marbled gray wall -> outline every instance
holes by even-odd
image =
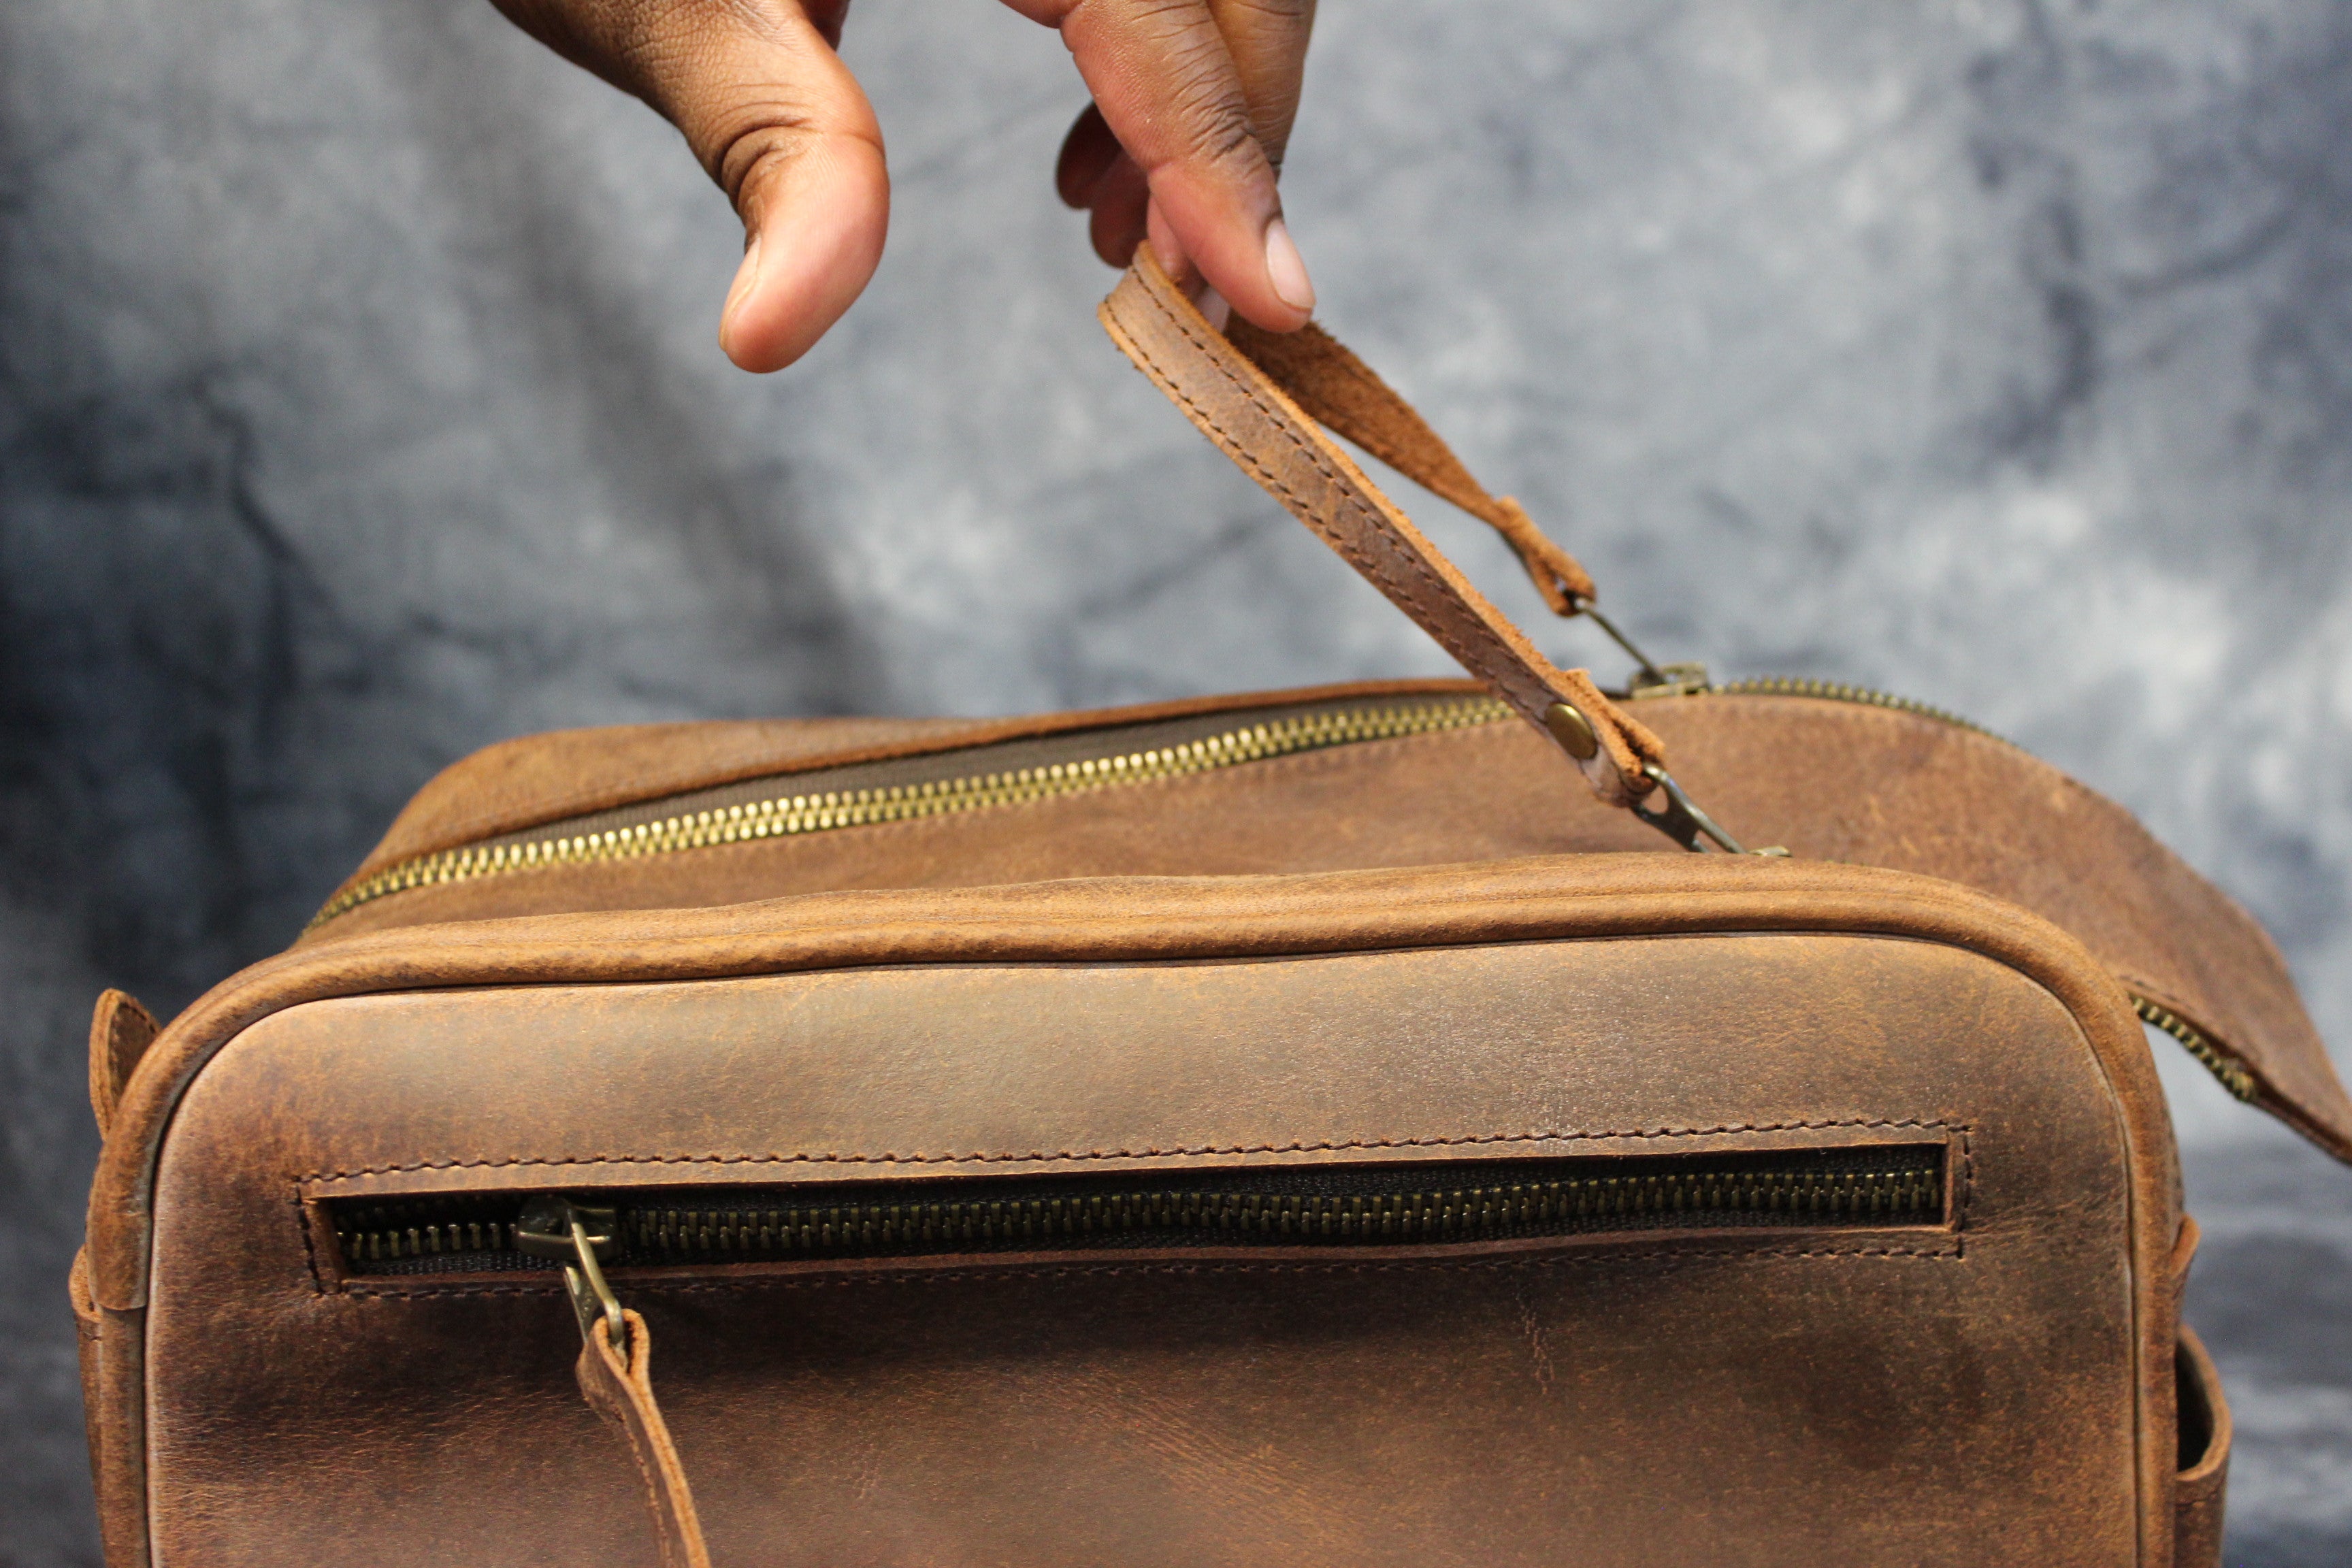
[[[287,940],[417,783],[468,748],[533,728],[712,714],[1013,710],[1445,668],[1442,657],[1212,454],[1102,340],[1090,309],[1108,281],[1045,177],[1079,89],[1055,40],[983,0],[864,0],[846,43],[889,132],[898,201],[889,255],[865,301],[802,366],[769,381],[735,374],[712,343],[738,242],[731,218],[666,126],[509,30],[479,0],[323,7],[280,0],[13,0],[0,16],[0,1558],[25,1566],[93,1561],[63,1276],[94,1143],[79,1088],[85,1010],[106,982],[166,1007]],[[2273,924],[2331,1039],[2352,1043],[2352,6],[2313,0],[2142,3],[1337,0],[1325,13],[1286,188],[1329,321],[1573,546],[1652,645],[1729,673],[1833,674],[1969,712],[2118,797]],[[2217,1097],[2174,1072],[2209,1251],[2192,1309],[2222,1355],[2240,1408],[2232,1562],[2339,1564],[2352,1555],[2352,1181]],[[1536,613],[1496,547],[1427,502],[1418,510],[1516,611]],[[1615,668],[1580,628],[1551,628],[1557,652]]]

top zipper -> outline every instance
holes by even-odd
[[[1492,697],[1468,695],[1407,701],[1379,700],[1271,711],[1255,721],[1236,724],[1214,715],[824,771],[835,787],[786,793],[796,775],[754,780],[578,817],[397,862],[338,892],[307,924],[308,932],[376,900],[407,890],[543,868],[604,862],[1016,805],[1209,772],[1322,749],[1491,724],[1511,717],[1511,709]],[[1622,694],[1636,700],[1713,694],[1797,697],[1874,707],[1921,717],[2011,744],[1992,731],[1941,708],[1870,689],[1808,678],[1760,677],[1712,685],[1702,666],[1667,666],[1668,679]],[[2133,994],[2140,1017],[2174,1037],[2236,1098],[2252,1103],[2259,1092],[2246,1066],[2160,1005]],[[971,772],[973,758],[984,754],[1003,760],[996,771]]]
[[[2011,744],[2006,738],[1961,716],[1926,703],[1868,689],[1808,678],[1760,677],[1701,689],[1720,695],[1792,696],[1878,707],[1929,719]]]
[[[1099,732],[985,749],[990,752],[1069,750],[1070,756],[992,771],[786,795],[772,793],[795,782],[788,775],[567,821],[401,861],[338,893],[308,924],[310,931],[377,899],[414,889],[552,867],[609,861],[1018,805],[1202,773],[1338,746],[1493,723],[1510,716],[1508,706],[1491,697],[1467,696],[1309,710],[1188,735],[1171,735],[1165,743],[1107,751]],[[908,763],[970,768],[972,753],[949,752]],[[1200,721],[1141,727],[1144,731],[1200,731]],[[827,770],[828,778],[881,770]],[[1111,732],[1133,743],[1136,730]]]
[[[551,868],[593,864],[1018,805],[1193,774],[1323,749],[1491,724],[1511,717],[1510,708],[1492,697],[1468,695],[1407,701],[1380,700],[1282,711],[1243,724],[1215,716],[905,759],[898,763],[824,771],[828,789],[809,788],[808,776],[755,780],[572,819],[398,861],[337,893],[307,924],[310,931],[379,899],[407,890]],[[1803,696],[1899,710],[1983,733],[1990,732],[1942,710],[1864,689],[1811,680],[1769,678],[1708,687],[1701,675],[1677,692]],[[1007,764],[985,773],[970,771],[982,754],[1003,757]]]

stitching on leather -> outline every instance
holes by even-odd
[[[1221,363],[1167,304],[1146,289],[1142,297],[1190,344],[1304,457],[1313,470],[1338,491],[1340,505],[1364,521],[1375,535],[1394,536],[1395,531],[1376,510],[1352,493],[1352,489],[1289,425],[1278,411],[1268,406],[1247,383]],[[1180,387],[1141,342],[1129,338],[1151,376],[1218,440],[1232,449],[1263,484],[1311,513],[1315,510],[1249,452]],[[1425,626],[1452,654],[1497,684],[1505,687],[1526,685],[1526,672],[1516,668],[1507,646],[1492,626],[1475,621],[1488,649],[1484,658],[1462,645],[1459,637]],[[1444,624],[1412,584],[1399,581],[1384,564],[1326,532],[1351,565],[1418,608],[1430,623]],[[1447,584],[1393,538],[1405,564],[1430,586],[1444,595]]]
[[[1736,1133],[1867,1128],[1942,1130],[1962,1134],[1964,1151],[1970,1125],[1931,1118],[1853,1118],[1612,1131],[1557,1131],[1424,1138],[1333,1141],[1110,1150],[956,1154],[895,1153],[618,1155],[433,1161],[310,1173],[295,1179],[304,1184],[357,1177],[457,1169],[560,1169],[603,1165],[869,1164],[950,1165],[1012,1163],[1077,1163],[1106,1159],[1192,1158],[1255,1154],[1451,1147],[1633,1139],[1674,1139]]]
[[[918,1270],[877,1271],[825,1275],[779,1275],[755,1279],[712,1281],[630,1280],[629,1289],[636,1295],[692,1294],[898,1284],[971,1284],[975,1277],[1024,1280],[1129,1276],[1324,1273],[1335,1274],[1464,1273],[1659,1260],[1843,1259],[1908,1258],[1933,1261],[1961,1261],[1957,1245],[1934,1247],[1853,1247],[1744,1249],[1689,1247],[1633,1253],[1600,1249],[1567,1256],[1460,1260],[1202,1262],[1085,1265],[1063,1264],[991,1269],[984,1265]],[[345,1285],[343,1294],[373,1299],[436,1300],[483,1296],[555,1296],[562,1289],[557,1284],[389,1288],[353,1283]]]

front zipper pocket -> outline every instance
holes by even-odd
[[[1383,1248],[1473,1244],[1622,1231],[1939,1226],[1948,1215],[1945,1145],[1927,1142],[1701,1156],[1622,1156],[1468,1161],[1381,1166],[1345,1165],[1045,1178],[957,1178],[745,1188],[602,1192],[580,1200],[613,1213],[602,1258],[613,1268],[1020,1253],[1130,1249]],[[344,1277],[451,1274],[550,1269],[545,1251],[518,1245],[518,1221],[541,1194],[503,1194],[328,1200],[326,1207]]]

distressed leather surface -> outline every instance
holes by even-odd
[[[2063,934],[1960,889],[1840,868],[1699,866],[1664,856],[1267,882],[1249,889],[1140,882],[786,901],[730,914],[769,970],[823,963],[826,928],[862,929],[870,966],[652,984],[577,984],[657,969],[664,940],[723,963],[723,933],[669,916],[583,916],[387,933],[289,958],[270,998],[218,996],[173,1026],[223,1037],[173,1111],[156,1186],[150,1494],[163,1563],[653,1561],[625,1460],[569,1385],[579,1335],[551,1276],[456,1287],[338,1279],[301,1205],[335,1193],[713,1182],[1239,1163],[1946,1136],[1961,1188],[1948,1234],[1632,1236],[1350,1267],[1318,1258],[1209,1268],[1199,1257],[879,1270],[822,1266],[614,1281],[663,1340],[663,1401],[718,1562],[1212,1563],[1301,1555],[1370,1563],[2161,1563],[2172,1540],[2170,1149],[2146,1053],[2119,994]],[[166,1035],[142,1074],[166,1072],[197,1043]],[[1770,933],[1799,920],[1887,934]],[[541,984],[451,991],[493,971]],[[1246,927],[1261,949],[1218,960]],[[1688,935],[1593,940],[1676,924]]]
[[[2078,935],[2131,990],[2166,1005],[2243,1060],[2261,1086],[2263,1105],[2340,1158],[2352,1158],[2352,1106],[2274,946],[2250,916],[2147,833],[2126,811],[2013,746],[1953,725],[1897,710],[1797,697],[1709,695],[1633,705],[1675,752],[1678,778],[1748,842],[1784,844],[1801,857],[1907,869],[1977,888],[2034,910]],[[583,909],[690,906],[841,888],[976,885],[1085,876],[1296,872],[1609,850],[1655,851],[1663,839],[1581,791],[1553,745],[1517,725],[1499,723],[1257,763],[1176,780],[971,814],[817,834],[604,866],[542,870],[394,895],[339,918],[311,941],[421,922]],[[790,731],[778,722],[680,727],[664,791],[873,757],[871,736],[821,719]],[[606,759],[583,735],[535,753],[526,742],[501,748],[499,765],[515,782],[501,831],[560,818],[554,805],[584,797],[615,805],[625,737]],[[429,785],[365,869],[448,845],[449,804],[470,797],[479,782],[469,760]],[[1475,691],[1471,682],[1412,682],[1234,698],[1235,710],[1343,696]],[[1097,729],[1202,711],[1201,704],[1173,704],[1033,721]],[[1005,728],[966,724],[908,737],[898,754],[1013,737]],[[536,816],[521,805],[534,787],[545,793]]]

